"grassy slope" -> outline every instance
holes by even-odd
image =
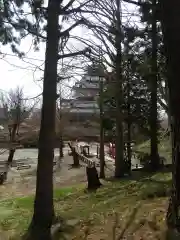
[[[166,210],[167,202],[166,193],[170,186],[171,176],[169,173],[159,173],[154,175],[141,177],[137,176],[130,179],[113,182],[107,181],[103,183],[103,187],[95,193],[85,193],[84,190],[85,186],[81,185],[71,188],[55,190],[54,201],[57,215],[61,216],[66,219],[75,219],[80,220],[78,224],[75,228],[71,236],[68,236],[68,240],[73,239],[87,239],[83,237],[85,233],[89,234],[88,239],[96,240],[104,239],[113,240],[113,231],[119,236],[122,235],[126,237],[125,239],[156,239],[165,229],[164,219]],[[21,235],[26,229],[32,216],[33,202],[33,197],[28,197],[11,199],[0,202],[0,239],[20,239],[19,235]],[[128,238],[131,234],[135,234],[133,238]]]
[[[171,163],[171,144],[169,139],[168,138],[164,138],[162,139],[161,139],[159,144],[158,147],[159,152],[160,156],[164,157],[167,161],[167,163]],[[136,151],[146,153],[150,153],[150,140],[149,140],[147,141],[146,141],[141,144],[135,146],[134,149]]]

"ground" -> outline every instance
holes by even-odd
[[[103,186],[95,193],[89,193],[85,192],[86,186],[85,166],[75,169],[69,168],[72,161],[72,157],[66,156],[61,168],[56,171],[54,175],[54,201],[56,214],[71,223],[73,229],[65,228],[62,235],[66,234],[68,240],[79,240],[83,239],[94,240],[114,240],[118,239],[137,240],[144,240],[165,239],[164,235],[166,230],[165,218],[168,202],[168,198],[171,181],[171,174],[165,171],[150,175],[140,172],[134,172],[131,178],[122,179],[117,181],[110,179],[102,180]],[[35,189],[36,173],[35,169],[28,172],[22,172],[16,176],[12,175],[11,181],[0,187],[0,240],[19,240],[21,235],[25,232],[31,219],[32,215],[34,194]],[[167,143],[161,144],[161,149],[164,149],[163,154],[169,156],[169,148],[166,147]],[[137,148],[142,151],[148,151],[148,141]]]
[[[167,207],[169,190],[171,179],[170,173],[165,173],[161,172],[150,176],[147,175],[143,176],[139,173],[136,173],[131,179],[127,179],[116,181],[109,180],[103,181],[103,186],[95,193],[88,193],[84,191],[87,186],[83,183],[68,187],[55,190],[54,199],[56,214],[68,220],[74,221],[77,225],[72,227],[73,228],[70,234],[69,229],[67,239],[70,240],[74,239],[78,240],[82,239],[101,240],[117,239],[138,240],[142,239],[146,240],[155,239],[164,239],[163,235],[165,231],[165,215]],[[24,233],[30,221],[32,215],[33,201],[33,196],[28,197],[10,198],[0,202],[0,209],[1,213],[0,222],[0,230],[2,239],[20,239],[20,235]],[[120,238],[113,238],[113,233],[117,236]],[[84,234],[88,234],[88,238],[84,238]]]
[[[10,172],[8,174],[8,181],[2,186],[0,186],[0,199],[8,198],[12,196],[22,196],[32,194],[35,192],[36,182],[36,177],[37,155],[37,150],[33,149],[25,150],[26,149],[16,151],[17,156],[13,162],[23,162],[26,164],[30,164],[32,168],[25,170],[17,170],[16,167],[11,168]],[[54,186],[55,188],[68,186],[87,181],[86,180],[86,171],[85,164],[81,163],[81,167],[77,169],[71,167],[72,163],[73,163],[72,156],[68,156],[67,152],[68,148],[64,150],[65,156],[62,160],[60,168],[56,168],[54,172]],[[0,155],[0,166],[3,165],[4,159],[7,159],[7,154],[5,155]],[[106,171],[106,175],[109,176],[113,174],[114,169],[108,168]],[[57,151],[55,151],[56,157],[57,155]],[[95,147],[94,151],[97,149]]]
[[[36,181],[36,168],[32,168],[32,169],[20,171],[11,170],[9,174],[8,175],[8,180],[4,185],[0,186],[0,199],[9,198],[13,196],[22,196],[29,195],[35,193]],[[77,169],[73,168],[71,168],[72,161],[72,157],[70,156],[66,156],[63,160],[62,165],[61,163],[61,168],[56,169],[56,171],[54,171],[54,187],[57,188],[72,185],[86,181],[85,169],[85,165],[81,165],[81,167]]]
[[[165,158],[167,160],[164,162],[168,164],[173,162],[171,160],[172,156],[171,151],[172,153],[172,151],[170,139],[167,137],[159,137],[159,141],[158,148],[160,156]],[[149,155],[150,151],[150,140],[148,140],[140,144],[136,145],[135,146],[133,150],[144,153],[148,153]]]

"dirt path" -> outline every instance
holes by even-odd
[[[23,196],[32,194],[35,192],[36,180],[36,170],[34,169],[27,171],[10,171],[9,175],[8,180],[4,185],[0,186],[0,200],[16,196]],[[65,156],[63,160],[62,161],[61,168],[56,170],[54,173],[54,187],[57,188],[68,186],[86,181],[85,166],[81,166],[80,168],[76,169],[69,167],[72,163],[72,157],[70,156]]]

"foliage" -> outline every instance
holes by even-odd
[[[5,45],[9,44],[11,48],[12,51],[20,57],[24,57],[24,53],[19,50],[19,45],[22,39],[23,39],[30,33],[35,36],[34,41],[34,45],[36,46],[39,40],[40,22],[42,22],[42,18],[40,17],[45,14],[44,13],[40,11],[38,11],[38,6],[39,8],[43,1],[15,0],[1,0],[0,13],[0,41],[3,47],[3,45]],[[40,4],[40,5],[34,4],[34,2],[36,2]],[[25,9],[28,9],[28,14]],[[29,15],[31,15],[31,18],[29,18]],[[35,21],[31,21],[34,19],[35,17]],[[42,28],[42,23],[41,26]]]
[[[142,17],[142,21],[146,23],[144,28],[140,29],[136,27],[130,27],[125,25],[122,27],[123,35],[123,50],[122,54],[123,64],[122,62],[123,70],[123,98],[124,122],[127,123],[128,119],[127,112],[128,104],[130,104],[130,119],[131,123],[137,125],[144,134],[149,135],[150,108],[151,94],[151,40],[150,19],[150,15],[144,16],[151,13],[151,6],[148,4],[143,4],[140,9],[140,13]],[[159,70],[158,95],[158,111],[163,108],[167,113],[167,87],[165,83],[165,63],[163,53],[162,36],[161,31],[159,26],[157,38],[158,44],[158,66]],[[116,90],[114,87],[114,80],[111,75],[105,91],[104,104],[109,109],[108,116],[110,113],[110,118],[114,118],[114,114],[116,106],[115,92]],[[110,34],[114,38],[116,34],[115,30],[113,31],[115,24],[112,23]],[[129,92],[129,98],[128,95],[128,90]]]
[[[123,55],[123,59],[124,73],[123,71],[124,79],[123,84],[124,96],[123,100],[124,122],[128,121],[127,110],[128,100],[131,107],[130,113],[131,117],[131,122],[138,125],[142,130],[148,134],[149,111],[150,94],[146,80],[143,75],[143,67],[141,61],[141,55],[137,56],[133,52],[133,48],[129,54],[127,55],[124,51]],[[113,81],[110,80],[105,91],[104,101],[105,107],[109,108],[110,114],[112,111],[112,118],[113,116],[113,110],[115,110],[115,101],[114,92]],[[127,91],[129,91],[129,99],[128,96]],[[131,62],[131,65],[128,63]]]
[[[165,56],[163,40],[161,25],[159,21],[159,11],[158,4],[156,8],[157,29],[156,39],[158,48],[157,51],[157,56],[158,76],[158,102],[162,109],[168,114],[168,99],[167,78],[167,70],[165,60]],[[144,29],[142,29],[141,39],[139,39],[139,41],[138,45],[144,47],[144,52],[149,62],[150,63],[151,63],[151,59],[150,61],[151,55],[152,47],[150,39],[151,39],[151,35],[152,11],[152,5],[153,1],[151,0],[146,0],[141,6],[139,9],[141,20],[144,26]]]

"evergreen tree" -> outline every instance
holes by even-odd
[[[20,57],[24,57],[24,54],[19,48],[22,39],[24,39],[29,33],[35,36],[34,41],[35,46],[36,46],[39,40],[40,30],[41,29],[40,25],[40,21],[42,21],[43,20],[42,15],[44,15],[43,11],[39,12],[38,7],[41,5],[42,1],[16,0],[1,0],[0,5],[0,36],[1,48],[2,50],[3,46],[8,44],[11,48],[12,51]],[[36,21],[30,21],[26,12],[25,14],[25,6],[28,10],[30,15],[31,15],[33,20],[36,19]]]
[[[44,239],[49,240],[51,239],[51,227],[55,219],[53,200],[53,164],[54,154],[55,132],[56,101],[59,96],[57,94],[57,84],[58,80],[57,75],[57,66],[58,60],[87,53],[89,49],[83,49],[82,51],[72,52],[68,53],[64,51],[70,36],[70,32],[79,25],[85,23],[84,19],[78,20],[64,30],[63,28],[63,24],[71,15],[76,14],[82,11],[88,1],[81,4],[80,6],[76,7],[75,1],[69,1],[67,4],[65,1],[49,0],[47,9],[43,7],[42,3],[38,2],[40,4],[35,6],[35,14],[37,14],[36,18],[42,18],[47,20],[47,27],[45,24],[46,36],[44,37],[38,32],[33,32],[31,28],[31,34],[33,34],[39,39],[46,40],[45,66],[44,69],[43,92],[43,97],[41,115],[41,124],[39,138],[39,147],[37,171],[36,190],[34,205],[34,211],[31,223],[28,230],[26,237],[29,240],[40,240]],[[59,24],[59,19],[61,16],[61,24]]]
[[[164,0],[159,0],[160,7],[161,11],[161,20],[163,35],[164,47],[164,51],[166,58],[167,77],[170,111],[171,116],[172,138],[172,161],[173,165],[172,176],[172,189],[167,216],[167,223],[169,230],[175,230],[169,232],[174,234],[174,236],[170,234],[167,237],[167,239],[174,239],[174,237],[179,238],[180,234],[180,211],[179,213],[180,205],[180,143],[180,110],[179,106],[180,100],[180,93],[179,95],[180,87],[179,81],[180,71],[179,65],[180,45],[179,47],[180,39],[180,2]]]
[[[147,77],[149,81],[149,87],[151,94],[150,115],[149,122],[150,126],[151,148],[151,164],[152,170],[156,170],[159,166],[158,144],[158,114],[157,107],[158,101],[157,103],[158,95],[158,54],[157,56],[158,50],[158,46],[157,25],[157,16],[156,12],[157,6],[157,1],[155,0],[149,0],[144,2],[140,9],[142,13],[141,21],[146,24],[145,25],[144,33],[146,33],[148,37],[146,45],[149,47],[146,49],[146,53],[149,60],[149,65],[150,69],[149,74]]]

